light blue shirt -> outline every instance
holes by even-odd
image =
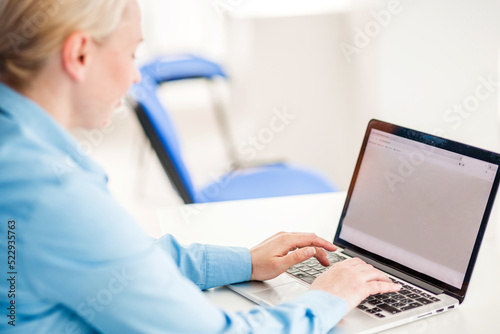
[[[107,187],[107,177],[101,168],[80,150],[76,141],[47,113],[35,103],[0,83],[0,305],[0,332],[5,333],[171,333],[324,333],[333,327],[346,313],[346,303],[341,299],[320,291],[311,291],[288,303],[272,308],[256,307],[249,312],[228,313],[211,304],[204,296],[201,290],[226,284],[249,280],[251,276],[251,257],[248,249],[195,244],[186,247],[181,245],[169,234],[159,239],[149,238],[111,196]]]

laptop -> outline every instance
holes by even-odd
[[[332,333],[374,333],[417,320],[452,310],[464,300],[498,187],[500,158],[499,154],[378,120],[371,120],[368,125],[340,219],[333,243],[340,249],[328,255],[332,263],[348,258],[358,257],[382,270],[394,281],[404,285],[400,292],[370,296],[343,318]],[[285,273],[272,280],[261,282],[248,282],[230,285],[230,289],[263,306],[275,305],[290,300],[307,291],[310,283],[326,269],[314,258],[291,268]]]

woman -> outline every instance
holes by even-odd
[[[349,260],[334,266],[312,284],[311,291],[291,302],[268,309],[258,308],[247,313],[228,314],[210,304],[199,290],[245,280],[265,280],[275,277],[292,265],[314,256],[324,265],[329,265],[324,250],[336,250],[332,244],[311,234],[281,233],[251,249],[196,245],[183,247],[169,234],[156,241],[148,237],[113,199],[106,186],[107,177],[98,165],[79,151],[78,145],[66,130],[76,127],[95,128],[108,122],[111,114],[132,84],[141,79],[134,62],[134,53],[142,39],[139,8],[135,0],[0,0],[0,217],[2,254],[15,249],[15,255],[9,263],[2,262],[3,273],[12,273],[0,283],[2,293],[9,291],[9,300],[1,299],[2,319],[1,332],[38,333],[164,333],[282,332],[287,331],[307,333],[328,331],[349,310],[370,294],[398,290],[385,275],[358,259]]]

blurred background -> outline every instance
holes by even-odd
[[[191,80],[168,83],[161,88],[162,100],[171,113],[177,125],[186,162],[196,184],[205,184],[227,169],[231,160],[215,116],[211,99],[215,93],[223,102],[231,137],[230,143],[242,160],[271,161],[281,160],[313,168],[324,173],[342,190],[347,189],[368,120],[376,118],[499,152],[499,131],[500,119],[498,86],[500,31],[500,2],[496,0],[385,0],[141,0],[145,40],[138,53],[138,65],[158,56],[196,54],[221,64],[228,74],[229,80],[220,80],[211,91],[204,80]],[[104,166],[110,177],[110,188],[117,198],[153,236],[158,236],[156,208],[183,203],[169,184],[133,113],[125,107],[116,113],[112,126],[106,131],[82,131],[76,134],[89,153]],[[285,128],[269,134],[270,123],[277,114],[286,116]],[[491,224],[487,238],[496,244],[500,238],[500,227]]]

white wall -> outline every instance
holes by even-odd
[[[273,108],[285,106],[296,114],[297,120],[259,153],[263,156],[283,155],[295,162],[309,164],[326,172],[343,187],[347,186],[365,125],[372,116],[429,132],[438,132],[447,137],[490,149],[498,149],[498,93],[496,87],[491,88],[492,92],[484,92],[477,106],[473,95],[483,79],[496,82],[498,77],[497,52],[500,39],[499,2],[494,0],[477,2],[465,1],[402,1],[395,7],[390,7],[386,1],[372,2],[372,7],[347,11],[329,11],[298,16],[272,18],[268,16],[238,17],[230,22],[228,60],[233,78],[234,97],[232,106],[235,123],[240,124],[239,141],[244,140],[262,129]],[[373,13],[389,13],[389,7],[396,10],[380,25]],[[454,105],[466,103],[465,110],[459,114],[453,110]],[[356,47],[356,53],[349,55],[345,45]]]
[[[195,52],[217,58],[223,56],[224,50],[224,34],[222,30],[222,19],[218,14],[218,8],[215,1],[209,0],[139,0],[143,14],[143,23],[145,39],[143,56],[146,56],[169,53]]]
[[[498,150],[498,87],[491,87],[492,93],[488,92],[483,80],[498,82],[498,48],[500,44],[500,6],[497,0],[467,1],[446,0],[436,1],[405,1],[403,11],[379,38],[379,61],[376,74],[380,110],[387,118],[429,131],[443,132],[445,136],[489,149]],[[476,91],[478,86],[485,86]]]
[[[471,1],[467,0],[417,1],[405,0],[397,1],[396,12],[383,22],[379,31],[373,30],[377,23],[372,11],[380,13],[389,9],[389,1],[346,1],[318,0],[314,1],[208,0],[142,0],[145,32],[144,59],[156,54],[193,52],[205,55],[226,65],[230,70],[233,95],[230,111],[238,144],[244,146],[249,137],[257,136],[272,116],[272,109],[286,107],[298,117],[264,149],[258,151],[260,158],[282,157],[323,170],[346,188],[364,127],[369,117],[377,117],[426,131],[441,132],[445,136],[490,149],[498,149],[498,95],[496,90],[474,106],[475,89],[489,78],[496,82],[498,78],[498,47],[500,39],[500,6],[497,0]],[[357,47],[359,52],[347,57],[340,47],[347,44]],[[371,29],[367,47],[359,32]],[[466,103],[465,111],[457,112],[455,106]],[[347,10],[354,3],[357,9]],[[186,97],[186,102],[193,103],[193,99]]]
[[[284,158],[295,163],[311,166],[326,173],[344,189],[348,185],[366,123],[372,116],[427,132],[438,132],[447,137],[492,150],[499,150],[498,53],[500,38],[500,3],[496,0],[402,0],[395,2],[372,0],[319,0],[313,1],[285,0],[142,0],[146,41],[143,53],[144,59],[154,54],[193,52],[203,54],[224,64],[230,70],[232,95],[229,112],[237,144],[243,156],[247,156],[253,140],[269,128],[276,111],[286,109],[295,116],[282,131],[275,131],[271,141],[267,131],[266,143],[258,142],[257,159]],[[177,105],[206,105],[206,100],[193,93],[178,95]],[[348,58],[340,47],[347,44],[356,47],[357,53]],[[393,11],[388,22],[380,18],[382,11]],[[368,44],[359,34],[369,28]],[[379,14],[379,30],[373,11]],[[490,86],[483,84],[486,79],[495,82]],[[185,112],[180,108],[172,108],[173,112]]]

